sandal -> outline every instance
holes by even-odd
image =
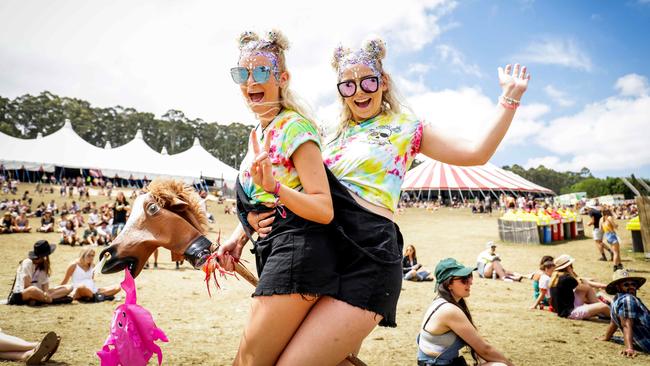
[[[49,361],[53,354],[57,351],[61,341],[61,337],[59,336],[57,336],[57,341],[53,349],[51,350],[43,361],[44,362],[45,362]]]
[[[57,343],[57,335],[53,332],[48,332],[39,344],[34,348],[33,352],[25,361],[27,365],[38,365],[44,362],[44,358],[51,353],[50,352],[56,347]]]

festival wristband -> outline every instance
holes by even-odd
[[[502,96],[501,99],[501,104],[504,108],[514,110],[516,110],[519,105],[520,105],[520,101],[506,96]]]
[[[277,198],[279,197],[279,193],[281,186],[280,182],[278,181],[276,181],[275,189],[273,193],[273,195]]]

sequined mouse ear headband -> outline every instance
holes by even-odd
[[[259,39],[259,36],[255,32],[247,31],[240,36],[240,43],[239,47],[241,51],[239,59],[246,57],[257,56],[263,56],[271,61],[273,73],[276,79],[279,80],[280,74],[278,61],[278,57],[274,52],[262,50],[274,44],[278,41],[278,34],[274,31],[270,31],[267,33],[268,39]]]
[[[380,60],[385,56],[385,45],[383,41],[379,40],[373,40],[368,42],[360,49],[352,51],[341,46],[339,46],[335,49],[334,56],[334,66],[337,71],[340,79],[344,70],[352,66],[362,64],[368,66],[376,76],[381,76],[380,67]]]

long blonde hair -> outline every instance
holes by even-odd
[[[346,65],[362,62],[350,62],[349,58],[352,54],[363,59],[363,63],[370,63],[372,69],[377,71],[380,75],[381,79],[387,86],[387,90],[382,93],[381,109],[381,113],[397,114],[401,113],[402,107],[408,108],[403,102],[389,74],[384,70],[382,61],[386,55],[386,46],[384,41],[378,37],[364,42],[361,49],[354,51],[350,49],[339,46],[335,49],[332,61],[332,66],[337,73],[339,79]],[[338,95],[338,98],[342,106],[338,125],[334,139],[341,137],[349,125],[349,122],[352,118],[352,113],[342,96]]]
[[[288,72],[286,62],[285,53],[289,48],[289,43],[287,38],[281,31],[273,29],[267,32],[265,39],[261,39],[256,32],[246,31],[241,34],[239,38],[240,51],[240,58],[246,53],[260,52],[273,54],[277,60],[274,66],[273,72],[277,79],[282,72]],[[311,110],[302,99],[297,96],[289,86],[290,77],[285,86],[280,89],[280,103],[283,108],[292,110],[301,115],[317,128],[312,115]]]

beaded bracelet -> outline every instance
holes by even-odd
[[[520,105],[520,101],[506,96],[502,96],[502,99],[501,104],[504,108],[514,110],[516,110],[519,105]]]

